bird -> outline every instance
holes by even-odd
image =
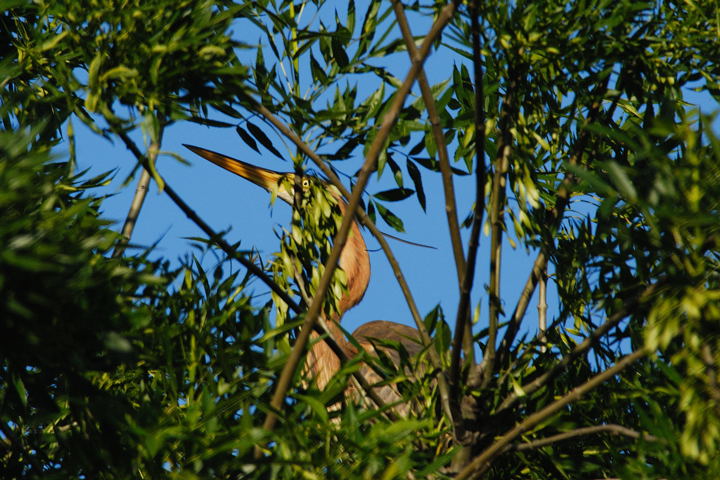
[[[357,221],[355,221],[345,246],[339,258],[339,266],[345,272],[347,280],[346,289],[339,300],[337,313],[325,320],[331,337],[350,359],[360,352],[345,336],[340,327],[340,321],[344,313],[358,304],[362,300],[370,282],[371,272],[368,251]],[[336,187],[312,175],[304,174],[298,183],[293,172],[278,172],[253,165],[217,152],[193,145],[183,144],[186,148],[203,158],[275,194],[282,200],[293,206],[294,185],[301,185],[303,189],[308,189],[311,182],[315,182],[330,193],[337,203],[341,214],[345,215],[347,205]],[[360,348],[373,355],[377,355],[379,350],[396,364],[401,363],[398,350],[384,346],[388,342],[401,345],[411,357],[417,356],[423,349],[419,333],[415,328],[391,321],[375,320],[361,325],[351,334]],[[320,336],[313,331],[311,347],[306,358],[305,369],[312,373],[317,388],[323,391],[342,364],[340,360],[327,343],[320,340]],[[408,405],[401,403],[398,391],[393,387],[386,385],[373,387],[386,404],[395,404],[394,410],[404,416],[410,411]],[[379,382],[383,379],[364,363],[359,370],[370,384]],[[358,395],[356,390],[351,395]]]

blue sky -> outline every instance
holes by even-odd
[[[278,233],[289,223],[290,207],[279,201],[271,208],[265,191],[196,156],[181,146],[190,143],[223,153],[273,170],[288,171],[292,169],[291,161],[283,162],[262,148],[263,156],[245,145],[233,129],[213,128],[187,122],[179,122],[167,128],[161,150],[183,156],[190,164],[182,164],[170,156],[162,155],[158,162],[158,169],[168,183],[217,231],[230,230],[226,238],[232,243],[240,241],[240,249],[257,249],[266,264],[279,248]],[[406,231],[401,238],[434,246],[432,250],[389,240],[423,316],[440,303],[449,323],[453,325],[458,298],[458,289],[447,224],[440,176],[423,171],[427,202],[427,212],[422,211],[414,197],[388,206],[403,219]],[[132,240],[135,245],[146,246],[158,243],[153,255],[176,260],[194,251],[188,238],[203,235],[153,183],[149,192]],[[127,212],[137,179],[129,185],[121,185],[135,163],[131,155],[120,142],[113,145],[75,122],[79,168],[91,167],[91,174],[116,169],[115,181],[104,191],[114,194],[104,202],[103,215],[116,223],[119,230]],[[366,240],[371,251],[372,279],[363,302],[345,315],[342,323],[351,331],[364,322],[379,319],[412,324],[410,313],[388,263],[375,240],[366,232]],[[511,313],[536,255],[520,246],[514,249],[506,242],[502,266],[502,299],[507,314]],[[488,247],[490,238],[482,234],[472,301],[473,308],[480,308],[479,329],[486,325],[487,302],[486,287],[489,276]],[[446,49],[429,57],[425,67],[432,85],[451,76],[453,64],[464,61],[461,57]],[[469,212],[474,196],[473,177],[454,177],[460,220]],[[381,61],[397,78],[403,78],[411,65],[405,52],[400,52]],[[278,150],[289,158],[294,148],[268,126],[255,119],[272,140]],[[396,186],[388,169],[380,180],[373,176],[367,190],[370,194]],[[378,78],[366,76],[358,83],[360,99],[380,87]],[[346,175],[355,172],[362,162],[361,149],[357,149],[352,160],[335,164]],[[424,34],[430,26],[428,19],[409,13],[414,35]],[[259,281],[253,281],[249,290],[260,298],[255,304],[259,306],[269,299],[269,289]],[[524,330],[534,332],[537,324],[536,295],[527,313]],[[260,33],[238,26],[246,43],[263,41]],[[557,310],[556,293],[550,281],[548,295],[550,321]],[[205,267],[212,270],[219,260],[210,254],[203,259]],[[358,2],[358,23],[362,17],[366,2]],[[393,230],[378,219],[379,229],[395,234]],[[688,100],[702,104],[703,97],[690,94]],[[256,52],[248,50],[239,52],[252,60]],[[420,95],[416,84],[408,102]],[[135,138],[142,146],[142,137],[136,132]],[[463,231],[466,250],[468,230]],[[233,269],[243,269],[238,263],[233,263]],[[223,119],[222,115],[213,113],[213,118]],[[307,15],[314,22],[319,17]],[[270,50],[265,44],[266,58]],[[406,173],[406,185],[411,183]]]
[[[232,229],[226,238],[231,242],[241,241],[240,249],[257,249],[266,263],[279,247],[278,231],[289,222],[289,207],[279,202],[270,209],[268,193],[196,156],[182,147],[183,143],[196,144],[273,170],[286,171],[293,169],[290,161],[283,162],[261,147],[262,155],[247,147],[232,129],[214,128],[187,122],[179,122],[167,128],[161,150],[183,156],[190,164],[184,165],[168,155],[161,155],[157,167],[165,179],[216,231]],[[427,213],[422,211],[414,197],[403,202],[387,205],[403,219],[406,231],[401,237],[437,247],[432,250],[390,241],[411,288],[420,311],[424,315],[440,303],[449,323],[453,323],[458,297],[458,290],[447,225],[440,176],[423,171],[427,202]],[[132,241],[142,247],[157,243],[155,255],[175,260],[193,251],[189,237],[203,236],[201,231],[184,216],[153,183],[139,219]],[[91,167],[91,174],[116,169],[115,180],[105,191],[114,195],[104,202],[104,217],[116,222],[120,230],[134,191],[136,179],[129,185],[121,184],[135,164],[131,155],[119,141],[114,145],[95,135],[76,121],[78,168]],[[344,325],[352,331],[363,322],[380,319],[412,324],[409,311],[386,259],[373,238],[366,234],[372,265],[372,280],[363,302],[344,316]],[[515,249],[505,242],[502,269],[502,287],[504,307],[510,314],[528,275],[535,255],[520,246]],[[482,234],[472,302],[481,311],[479,328],[486,325],[489,238]],[[432,85],[451,76],[453,65],[465,60],[445,49],[430,56],[425,68]],[[473,177],[455,177],[460,220],[469,212],[474,196]],[[403,78],[410,65],[406,52],[401,52],[379,61],[399,78]],[[289,159],[293,147],[268,126],[255,119],[279,150]],[[388,170],[379,180],[374,176],[366,190],[372,194],[396,186]],[[359,99],[379,88],[378,78],[367,76],[358,81]],[[353,174],[362,162],[361,149],[357,149],[352,160],[335,164],[343,173]],[[409,13],[414,35],[423,35],[431,25],[428,18]],[[242,41],[249,44],[263,40],[260,33],[240,24],[234,30],[243,34]],[[252,293],[261,297],[256,305],[262,305],[269,297],[269,289],[258,280],[250,286]],[[528,311],[525,328],[531,331],[535,329],[537,314],[535,298]],[[550,320],[556,310],[555,292],[550,282],[548,295]],[[322,17],[307,13],[308,21],[315,22],[327,14],[334,24],[334,10],[327,5]],[[206,268],[213,268],[218,260],[210,254],[203,259]],[[358,23],[362,18],[367,2],[357,2]],[[247,50],[238,53],[254,60],[255,51]],[[408,102],[420,95],[416,84]],[[378,220],[380,230],[396,233]],[[134,138],[142,145],[142,137],[137,133]],[[691,96],[689,100],[701,102],[701,98]],[[223,119],[222,115],[213,113],[213,118]],[[265,45],[266,59],[271,50]],[[463,231],[466,245],[468,231]],[[406,173],[406,185],[411,183]],[[233,268],[242,269],[236,262]]]

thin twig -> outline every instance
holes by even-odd
[[[535,426],[565,406],[577,400],[590,391],[620,372],[634,362],[648,354],[646,349],[642,348],[622,358],[622,359],[613,366],[596,375],[583,384],[575,388],[559,399],[542,409],[530,415],[517,425],[499,438],[488,448],[465,467],[454,479],[459,480],[471,478],[477,478],[488,469],[493,459],[505,451],[506,447],[521,434]]]
[[[524,317],[537,284],[540,277],[547,267],[547,258],[544,252],[539,251],[527,280],[512,314],[501,343],[500,352],[501,357],[500,362],[504,363],[505,359],[509,356],[509,352],[520,324]]]
[[[544,353],[547,349],[546,342],[547,316],[547,265],[546,268],[541,272],[539,280],[539,296],[537,308],[538,310],[538,333],[541,343],[540,351]]]
[[[164,181],[164,191],[171,199],[186,215],[192,221],[207,235],[209,239],[223,250],[229,257],[237,260],[253,274],[259,278],[275,292],[291,309],[297,313],[301,311],[300,307],[259,267],[239,254],[195,212],[190,208],[166,181]],[[343,349],[332,337],[329,331],[322,325],[316,325],[314,329],[318,334],[326,336],[325,342],[338,357],[343,365],[350,361]],[[133,154],[141,165],[148,171],[147,160],[129,136],[123,131],[119,129],[112,129],[122,139],[126,146]],[[379,408],[383,408],[384,404],[382,400],[358,370],[352,374],[358,382],[372,400],[377,404]]]
[[[430,338],[428,334],[407,282],[397,260],[385,238],[361,206],[358,206],[356,212],[357,217],[364,226],[369,229],[380,245],[389,263],[404,297],[421,337]],[[340,191],[344,198],[349,199],[351,195],[331,168],[298,136],[283,122],[265,107],[252,99],[248,99],[254,111],[259,113],[284,135],[296,145],[304,154],[308,156],[334,186]],[[440,394],[444,412],[450,419],[449,394],[449,389],[443,375],[438,376]],[[436,351],[429,348],[430,359],[433,365],[438,371],[442,371],[442,363]]]
[[[605,424],[575,429],[571,431],[565,432],[538,440],[518,444],[508,445],[506,451],[514,450],[518,451],[522,451],[540,448],[555,443],[581,436],[585,436],[600,433],[609,433],[617,435],[622,435],[636,439],[641,438],[646,441],[655,442],[659,441],[658,437],[648,434],[639,432],[621,425],[613,424]]]
[[[485,191],[486,171],[484,158],[485,136],[485,118],[482,61],[480,39],[479,14],[477,10],[477,1],[473,1],[470,14],[471,18],[473,58],[475,85],[475,115],[474,119],[476,139],[475,143],[476,168],[475,173],[475,203],[473,213],[473,221],[468,249],[468,260],[462,276],[460,297],[456,318],[450,369],[451,398],[458,398],[460,367],[460,346],[463,345],[467,361],[472,363],[472,342],[470,312],[470,296],[474,281],[478,248],[485,207]]]
[[[474,347],[470,309],[471,295],[474,282],[476,264],[485,207],[485,184],[486,180],[485,151],[485,119],[483,78],[478,4],[476,0],[471,3],[470,13],[471,19],[473,60],[475,85],[474,92],[475,110],[474,114],[475,138],[475,199],[473,211],[473,220],[468,247],[468,256],[460,284],[460,292],[451,353],[450,377],[451,399],[454,411],[460,410],[460,419],[455,422],[456,438],[462,447],[452,461],[452,470],[456,471],[464,468],[471,459],[474,437],[473,428],[477,425],[478,414],[477,403],[472,397],[464,399],[460,379],[461,369],[460,353],[461,345],[464,352],[466,365],[471,365],[465,386],[472,388],[482,381],[481,373],[474,361]],[[467,425],[474,426],[468,429]]]
[[[121,231],[122,238],[120,242],[114,250],[112,256],[117,257],[122,255],[130,241],[141,209],[147,194],[151,178],[151,174],[147,169],[143,169],[139,180],[125,221]],[[151,164],[156,161],[158,154],[162,136],[162,128],[159,135],[150,145],[146,157]]]
[[[377,159],[399,115],[401,109],[423,63],[429,54],[432,43],[452,17],[455,7],[454,2],[444,8],[425,38],[420,50],[421,56],[418,62],[414,62],[404,82],[396,93],[393,103],[384,117],[379,131],[369,149],[359,173],[357,182],[351,193],[347,210],[340,227],[333,241],[333,247],[305,318],[296,342],[282,371],[270,404],[272,411],[268,413],[262,428],[271,431],[277,420],[276,412],[282,404],[308,340],[310,332],[317,320],[333,274],[353,223],[360,200],[370,175],[375,170]],[[422,343],[430,346],[430,339],[426,331],[420,331]]]

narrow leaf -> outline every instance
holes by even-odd
[[[337,63],[341,68],[345,68],[349,64],[349,60],[346,51],[339,38],[334,37],[331,42],[332,51],[334,58]]]
[[[423,187],[421,174],[417,165],[409,159],[407,161],[407,169],[410,176],[414,184],[417,196],[418,201],[420,205],[425,212],[426,208],[426,198]]]
[[[380,200],[387,201],[391,201],[391,202],[404,200],[413,194],[415,192],[411,189],[405,188],[396,188],[387,190],[374,194],[374,197]]]
[[[235,126],[234,124],[202,117],[194,116],[190,118],[190,121],[200,124],[213,127],[224,128],[229,128]]]
[[[251,148],[260,154],[260,151],[254,138],[245,130],[239,126],[237,126],[236,131],[243,141]]]
[[[387,157],[387,162],[390,167],[392,171],[397,185],[401,188],[404,186],[403,183],[402,171],[397,163],[389,153]]]
[[[376,203],[377,210],[380,214],[383,219],[388,225],[394,229],[399,232],[404,232],[404,226],[402,220],[394,214],[389,210],[379,203]]]
[[[280,159],[284,160],[283,156],[280,153],[273,145],[271,141],[263,131],[257,126],[251,122],[247,122],[247,126],[249,131],[263,146]]]

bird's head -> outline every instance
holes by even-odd
[[[305,244],[312,253],[309,258],[315,257],[317,262],[324,263],[326,258],[319,253],[317,239],[324,237],[332,239],[342,219],[336,213],[343,214],[346,206],[337,188],[312,175],[297,176],[293,173],[282,173],[252,165],[216,152],[195,146],[185,145],[190,150],[207,160],[269,191],[273,197],[279,198],[291,205],[297,206],[294,193],[297,186],[302,189],[299,200],[301,208],[294,211],[294,216],[300,210],[307,214],[302,223],[303,232],[308,234],[311,240]],[[336,293],[340,298],[338,309],[340,313],[332,317],[337,318],[345,311],[358,303],[362,298],[367,288],[370,276],[370,262],[366,247],[357,223],[353,223],[352,232],[348,241],[340,256],[339,263],[344,272],[347,284],[342,293]],[[327,257],[330,253],[331,243],[327,243],[324,250]]]
[[[301,198],[308,199],[314,183],[321,182],[326,190],[330,192],[332,196],[338,199],[340,195],[336,188],[311,175],[303,175],[296,179],[296,174],[291,172],[282,173],[256,166],[216,152],[192,145],[184,144],[185,147],[207,160],[261,187],[270,192],[273,198],[277,197],[291,205],[294,203],[294,191],[296,184],[302,187]]]

